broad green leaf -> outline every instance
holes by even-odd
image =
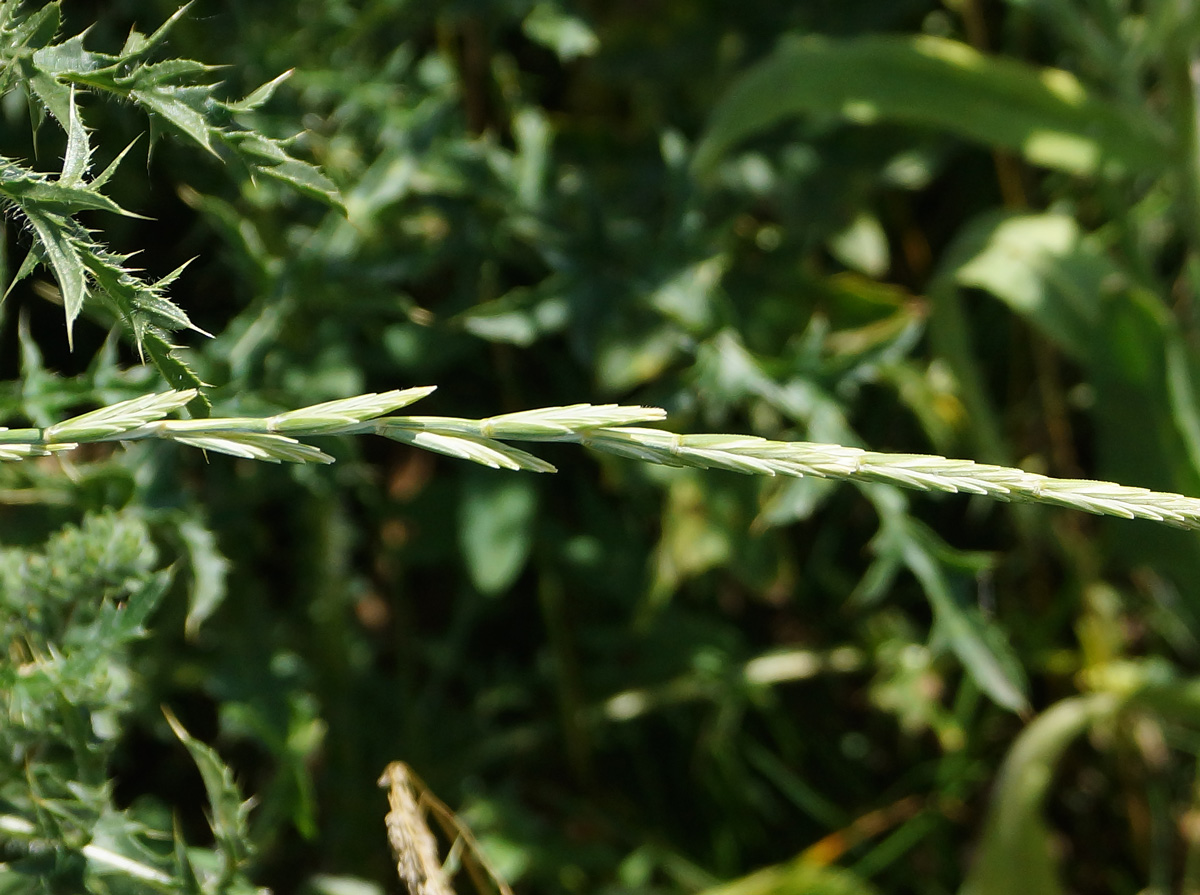
[[[310,877],[307,883],[311,890],[312,895],[385,895],[384,888],[377,883],[351,876],[333,876],[320,874]]]
[[[1089,383],[1095,391],[1095,405],[1090,414],[1097,476],[1136,485],[1166,487],[1188,494],[1200,494],[1200,470],[1194,464],[1197,448],[1192,438],[1197,434],[1187,412],[1179,414],[1177,408],[1196,387],[1183,376],[1195,362],[1189,348],[1182,352],[1171,344],[1177,339],[1180,325],[1158,295],[1128,285],[1109,303],[1097,326],[1096,362],[1089,367]],[[1135,525],[1128,530],[1111,531],[1105,547],[1106,559],[1141,564],[1178,582],[1191,582],[1200,577],[1200,556],[1195,535],[1180,532],[1147,530]]]
[[[605,333],[597,350],[595,373],[598,385],[607,393],[622,393],[657,377],[683,353],[686,340],[677,326],[662,322],[657,324],[651,323],[642,327],[624,326],[619,330]]]
[[[950,277],[960,286],[983,289],[995,295],[1076,360],[1087,363],[1095,348],[1096,330],[1108,292],[1123,281],[1116,266],[1084,235],[1072,216],[1048,213],[1029,215],[987,214],[967,225],[949,251],[941,275]]]
[[[722,155],[744,139],[764,131],[788,117],[813,114],[839,117],[862,124],[891,120],[932,127],[993,146],[1016,150],[1032,163],[1079,175],[1093,175],[1111,163],[1134,172],[1161,170],[1168,162],[1167,143],[1148,116],[1131,113],[1089,93],[1074,76],[1062,70],[1037,68],[1012,59],[988,57],[959,42],[929,36],[903,37],[873,35],[838,41],[814,36],[785,38],[771,55],[750,69],[719,102],[693,160],[696,171],[710,171]]]
[[[721,511],[719,494],[705,484],[703,478],[689,473],[672,477],[662,515],[661,536],[653,555],[651,584],[646,596],[643,612],[657,612],[667,603],[684,582],[729,562],[735,550],[735,540],[727,512]]]
[[[984,832],[979,838],[978,851],[959,895],[1060,895],[1063,891],[1051,847],[1053,838],[1040,810],[1053,780],[1054,769],[1067,747],[1097,721],[1110,717],[1120,708],[1120,701],[1109,694],[1093,694],[1061,701],[1035,719],[1019,736],[1001,767]]]
[[[493,595],[503,593],[512,585],[523,569],[528,559],[532,543],[537,501],[536,491],[529,478],[482,473],[466,476],[459,525],[459,541],[472,583],[482,594]]]
[[[783,526],[799,520],[809,519],[838,489],[838,484],[830,480],[811,477],[782,478],[774,484],[774,488],[751,527],[754,532],[770,527]]]
[[[1191,464],[1196,473],[1200,474],[1200,385],[1200,372],[1194,352],[1190,351],[1186,342],[1176,326],[1171,325],[1166,328],[1165,339],[1166,383],[1172,418],[1185,446]]]

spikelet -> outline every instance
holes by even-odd
[[[408,766],[401,762],[392,762],[387,766],[378,784],[388,790],[390,810],[385,820],[389,842],[397,861],[397,872],[411,895],[455,895],[443,868],[438,853],[437,842],[427,823],[421,797]]]

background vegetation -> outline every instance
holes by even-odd
[[[0,735],[0,892],[272,891],[360,895],[398,890],[375,781],[388,761],[402,758],[469,823],[500,872],[521,892],[1162,892],[1200,887],[1196,828],[1200,555],[1195,533],[963,497],[926,498],[889,487],[667,468],[549,445],[554,477],[486,470],[383,440],[324,440],[337,465],[275,466],[148,441],[0,465],[0,691],[8,701]],[[145,103],[107,101],[100,86],[74,79],[99,171],[138,138],[104,192],[140,218],[86,210],[79,219],[157,282],[194,257],[169,292],[194,325],[169,337],[220,415],[262,415],[370,391],[437,384],[418,412],[471,417],[583,401],[664,406],[674,432],[729,432],[954,456],[1200,495],[1196,290],[1200,269],[1200,171],[1195,64],[1200,15],[1187,4],[1114,0],[858,0],[836,3],[199,1],[172,27],[153,57],[221,63],[219,97],[231,101],[296,68],[263,106],[225,111],[244,132],[278,140],[325,172],[266,177],[240,137],[219,136],[214,154]],[[71,292],[46,269],[21,268],[35,239],[8,187],[0,335],[0,423],[44,427],[73,413],[180,384],[169,362],[146,363],[103,302],[86,302],[67,345]],[[0,156],[56,174],[69,144],[54,122],[30,129],[29,79],[9,41]],[[173,2],[66,3],[58,42],[87,30],[87,48],[117,55],[133,25],[148,34],[177,12]]]

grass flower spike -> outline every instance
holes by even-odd
[[[425,386],[337,400],[261,418],[240,417],[175,420],[165,418],[197,396],[194,389],[165,392],[114,404],[41,429],[0,429],[0,461],[14,461],[69,450],[83,443],[164,439],[208,451],[268,462],[332,463],[333,457],[300,439],[322,436],[376,434],[412,446],[497,469],[555,472],[553,464],[505,442],[574,442],[597,451],[661,465],[723,470],[753,475],[811,476],[857,482],[880,482],[915,490],[974,494],[1000,500],[1048,504],[1108,516],[1146,519],[1188,529],[1200,529],[1200,499],[1107,482],[1055,478],[1011,468],[922,454],[890,454],[831,444],[774,441],[750,436],[722,434],[677,434],[628,424],[664,420],[666,411],[654,407],[579,404],[522,411],[480,419],[388,415],[431,394],[435,387]]]

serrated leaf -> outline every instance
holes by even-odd
[[[206,332],[193,324],[184,311],[163,295],[165,285],[177,277],[182,266],[156,282],[150,283],[140,279],[126,265],[127,257],[113,255],[102,247],[91,244],[92,251],[83,257],[98,292],[114,310],[120,322],[127,328],[140,352],[146,350],[152,336],[161,336],[162,331],[171,331],[187,328],[208,336]],[[168,380],[176,388],[194,388],[201,383],[194,377]],[[159,354],[152,353],[157,365],[165,372],[163,365],[158,363]]]
[[[91,181],[92,188],[98,190],[103,187],[116,171],[123,160],[136,143],[138,138],[131,141],[101,173]]]
[[[117,79],[115,84],[136,89],[148,90],[153,87],[170,85],[182,86],[202,75],[218,70],[223,67],[206,64],[195,60],[179,59],[169,59],[161,62],[139,65],[128,75]],[[200,89],[211,92],[211,87],[201,87]]]
[[[58,182],[32,178],[23,180],[7,177],[0,184],[0,191],[22,206],[23,211],[28,204],[40,204],[42,211],[66,216],[89,210],[105,211],[132,218],[147,219],[142,216],[125,210],[113,201],[89,186],[69,186]]]
[[[175,527],[185,547],[192,573],[192,582],[185,625],[185,634],[190,638],[195,637],[201,625],[216,611],[226,594],[226,580],[231,563],[220,553],[214,534],[196,519],[190,516],[182,518]]]
[[[159,335],[151,333],[146,336],[140,345],[145,351],[168,384],[177,390],[190,389],[200,389],[205,385],[189,367],[174,354],[173,347]],[[207,418],[211,412],[211,404],[201,390],[187,406],[191,415],[196,418]]]
[[[77,70],[85,66],[86,52],[83,47],[83,35],[76,35],[63,42],[38,49],[26,60],[22,60],[22,74],[37,96],[64,128],[71,117],[71,85],[59,81],[58,72]]]
[[[169,568],[145,577],[126,601],[120,605],[106,603],[101,607],[95,631],[98,641],[106,643],[121,642],[143,636],[146,632],[145,623],[158,607],[172,580],[172,573]]]
[[[18,283],[30,275],[37,267],[40,261],[35,251],[30,251],[25,256],[21,264],[8,285],[4,293],[0,298],[0,304],[7,298],[13,287]]]
[[[187,846],[179,826],[178,818],[174,818],[173,823],[173,852],[175,860],[175,875],[179,880],[182,895],[205,895],[201,887],[194,867],[189,856]]]
[[[230,771],[213,749],[192,737],[174,715],[164,707],[163,712],[172,730],[188,751],[201,774],[210,805],[209,821],[224,865],[221,876],[227,882],[249,853],[248,844],[251,840],[247,824],[251,803],[243,799]]]
[[[220,132],[221,139],[239,152],[253,170],[288,184],[306,195],[343,210],[344,206],[336,185],[315,166],[291,156],[279,142],[250,131]]]
[[[121,57],[143,55],[163,42],[171,28],[185,15],[192,5],[191,1],[182,6],[148,37],[135,30],[131,31],[124,44],[121,53]]]
[[[107,806],[91,830],[91,843],[83,850],[90,867],[97,874],[109,877],[103,891],[117,890],[123,885],[132,885],[140,889],[148,885],[171,887],[177,882],[168,874],[159,869],[163,862],[161,853],[146,843],[157,838],[157,831],[136,820],[131,812],[119,811]],[[117,882],[117,878],[124,878],[123,882]]]
[[[103,72],[116,70],[121,65],[121,60],[113,56],[88,50],[82,45],[87,32],[82,32],[58,43],[50,45],[36,51],[33,55],[34,64],[44,72],[65,79],[71,76],[93,76]],[[65,127],[66,118],[62,120]]]
[[[227,108],[236,113],[248,112],[256,110],[269,101],[278,87],[293,75],[294,70],[288,70],[270,81],[264,84],[240,101],[225,104]]]
[[[20,60],[19,65],[22,80],[26,83],[45,109],[59,122],[65,122],[69,117],[69,108],[71,87],[57,80],[55,76],[40,68],[31,59],[27,58]],[[35,133],[39,122],[35,122]]]
[[[68,101],[67,144],[64,156],[64,162],[59,183],[65,186],[74,186],[82,183],[90,161],[91,153],[86,131],[79,116],[75,96],[75,90],[72,84]]]
[[[86,284],[86,268],[74,243],[68,235],[69,229],[67,222],[56,216],[30,208],[21,208],[33,228],[57,282],[63,299],[69,346],[73,347],[73,324],[81,310],[87,293]]]
[[[41,47],[50,43],[61,27],[60,2],[52,2],[30,13],[14,30],[14,46],[27,47]]]
[[[130,91],[130,97],[174,126],[177,130],[214,155],[219,157],[211,138],[212,127],[202,110],[210,98],[211,87],[172,87],[156,85],[146,89],[134,89]]]

